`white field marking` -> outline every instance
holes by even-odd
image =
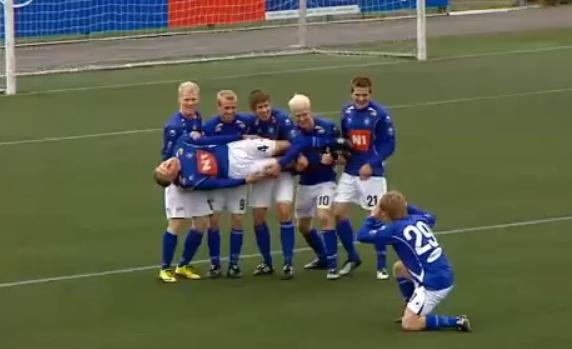
[[[296,68],[280,70],[274,70],[241,74],[204,77],[194,79],[198,82],[248,78],[269,75],[290,74],[309,72],[371,67],[387,65],[406,64],[417,63],[424,64],[428,62],[436,62],[497,56],[520,54],[531,54],[572,49],[572,45],[560,45],[540,48],[489,52],[443,57],[431,58],[424,62],[419,62],[412,60],[403,60],[362,63],[331,65],[303,68]],[[10,96],[4,96],[4,98],[16,98],[20,96],[38,95],[49,94],[98,90],[148,86],[180,83],[182,79],[170,79],[168,80],[161,80],[142,82],[96,86],[81,87],[25,92]]]
[[[117,274],[121,274],[158,269],[159,265],[143,266],[111,270],[100,272],[76,274],[52,277],[0,283],[0,288],[8,288],[36,284],[42,284],[51,282],[98,277]],[[533,220],[482,226],[461,228],[443,231],[435,232],[435,235],[449,235],[470,232],[492,230],[519,227],[549,223],[567,221],[572,221],[572,216],[557,217]],[[240,256],[243,259],[247,259],[259,257],[258,253]],[[211,260],[204,259],[193,262],[195,264],[207,264]],[[311,251],[309,247],[295,249],[295,252],[302,252]],[[271,252],[274,255],[280,254],[281,251],[276,250]],[[224,261],[229,258],[221,258]]]
[[[389,106],[388,109],[392,110],[412,108],[427,106],[433,106],[460,103],[508,98],[539,95],[572,92],[572,88],[568,88],[554,89],[534,91],[522,92],[507,94],[458,98],[454,99],[441,100]],[[71,140],[76,140],[90,138],[95,138],[122,135],[129,135],[156,132],[162,131],[160,128],[151,128],[147,129],[141,129],[118,131],[112,132],[91,134],[56,137],[52,137],[36,139],[29,139],[10,141],[0,142],[0,146],[4,146],[28,144],[52,142]],[[337,115],[340,111],[327,111],[315,113],[318,115]]]

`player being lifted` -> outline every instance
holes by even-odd
[[[341,117],[341,128],[343,136],[352,143],[351,156],[346,161],[344,172],[339,179],[334,208],[337,232],[343,244],[349,252],[349,257],[340,271],[340,275],[350,274],[352,270],[360,265],[361,261],[351,242],[353,238],[353,230],[349,217],[351,203],[357,204],[362,208],[369,211],[375,207],[381,197],[387,190],[387,186],[385,176],[384,161],[393,154],[395,147],[395,130],[390,116],[384,107],[372,101],[372,81],[367,77],[354,77],[351,83],[351,91],[352,103],[342,108]],[[389,278],[386,268],[386,251],[384,246],[377,250],[377,279],[384,280]]]
[[[294,179],[290,172],[284,171],[275,179],[258,182],[252,185],[249,196],[249,205],[252,209],[256,241],[263,260],[256,268],[253,275],[269,275],[274,273],[271,251],[271,236],[266,220],[267,211],[272,205],[276,204],[276,211],[280,224],[280,236],[283,254],[283,279],[290,279],[294,276],[292,264],[294,245],[294,227],[292,221],[291,214],[294,191]],[[250,93],[249,100],[250,107],[255,117],[250,133],[265,138],[275,140],[290,140],[296,136],[295,126],[287,114],[280,110],[272,108],[270,95],[260,90],[255,90]],[[321,246],[321,241],[318,235],[314,232],[317,239]]]
[[[242,219],[245,212],[247,201],[247,186],[238,186],[237,187],[218,189],[210,193],[210,200],[214,213],[210,219],[208,233],[208,242],[211,266],[207,276],[211,278],[217,278],[221,276],[220,257],[220,231],[219,226],[220,214],[226,209],[231,215],[230,249],[229,264],[227,276],[231,278],[239,278],[243,275],[238,264],[243,242],[243,230]],[[222,90],[217,93],[217,108],[219,114],[210,119],[204,126],[205,136],[236,135],[246,135],[249,131],[253,120],[251,116],[237,113],[238,98],[232,90]]]
[[[467,332],[471,330],[469,319],[464,315],[452,316],[443,316],[431,314],[432,310],[449,294],[453,287],[454,279],[453,270],[443,249],[439,244],[431,229],[435,225],[436,219],[434,215],[425,212],[406,202],[405,197],[400,193],[392,190],[384,195],[375,207],[358,232],[357,236],[359,241],[366,243],[372,243],[380,247],[391,244],[400,260],[393,265],[393,272],[406,305],[401,320],[402,329],[410,331],[433,330],[448,328],[455,328],[460,331]]]
[[[188,192],[175,185],[171,185],[165,188],[165,206],[168,225],[162,240],[162,261],[159,279],[165,282],[177,282],[176,275],[192,279],[199,279],[200,277],[189,264],[191,257],[191,251],[200,244],[200,239],[208,224],[208,217],[212,212],[208,204],[206,193],[202,192]],[[163,138],[162,161],[172,157],[175,144],[182,137],[188,137],[197,138],[201,136],[202,129],[201,116],[197,108],[200,101],[200,93],[199,86],[193,82],[183,82],[178,89],[179,111],[175,112],[164,126]],[[186,230],[188,230],[181,259],[174,271],[170,268],[176,248],[178,237]],[[193,225],[191,219],[194,219]]]

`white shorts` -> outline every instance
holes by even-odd
[[[453,288],[453,286],[440,290],[429,290],[422,287],[417,287],[414,292],[407,305],[407,308],[411,311],[419,315],[426,315],[431,313],[434,309],[442,300],[446,298],[449,293]]]
[[[316,209],[331,209],[336,189],[336,185],[335,182],[327,182],[314,185],[298,185],[296,193],[296,199],[295,210],[297,218],[308,218],[316,216]]]
[[[208,192],[209,201],[213,211],[219,213],[225,210],[233,214],[244,214],[246,209],[247,201],[248,187],[245,185],[237,187],[218,189]]]
[[[286,172],[282,172],[279,177],[276,179],[267,180],[252,184],[250,187],[249,200],[249,206],[256,208],[269,208],[274,203],[279,203],[284,202],[289,203],[293,202],[294,192],[294,179],[291,173]]]
[[[276,147],[276,141],[265,139],[249,139],[245,140],[228,143],[228,157],[229,161],[228,178],[245,178],[246,176],[260,172],[267,166],[276,162],[276,160],[272,157]]]
[[[372,210],[377,204],[381,198],[387,191],[387,185],[385,177],[373,176],[364,181],[359,178],[359,176],[354,176],[344,173],[339,178],[336,196],[333,202],[340,203],[354,203],[361,206],[364,210]]]
[[[165,189],[165,210],[167,219],[180,218],[189,219],[195,217],[207,216],[213,213],[209,205],[207,192],[203,191],[187,191],[173,184],[166,188]]]

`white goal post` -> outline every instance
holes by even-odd
[[[168,64],[300,54],[329,54],[407,57],[419,60],[427,60],[426,23],[426,2],[431,7],[447,5],[449,0],[218,0],[214,6],[212,1],[200,0],[0,0],[3,9],[0,33],[3,45],[0,73],[0,90],[9,95],[17,93],[17,77],[52,73],[124,68]],[[161,50],[150,50],[159,43]]]

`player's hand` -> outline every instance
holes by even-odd
[[[278,177],[280,174],[281,170],[281,166],[277,162],[273,164],[266,167],[264,173],[267,176],[274,177]]]
[[[323,153],[321,159],[321,163],[328,166],[333,164],[334,163],[334,159],[331,153]]]
[[[360,168],[359,173],[359,175],[361,180],[366,180],[373,175],[373,170],[370,164],[365,164]]]
[[[241,136],[246,140],[247,139],[260,139],[261,137],[257,135],[245,135]]]
[[[300,155],[294,165],[294,169],[298,172],[302,172],[306,170],[309,164],[308,158],[303,155]]]
[[[264,174],[252,174],[245,177],[245,179],[246,183],[249,184],[257,182],[269,178]]]
[[[338,155],[337,159],[336,160],[336,165],[340,165],[342,166],[347,164],[347,159],[342,155]]]
[[[198,131],[193,131],[190,133],[190,137],[194,140],[196,140],[202,137],[202,133]]]
[[[379,220],[382,220],[382,215],[381,210],[379,205],[376,205],[372,210],[370,214],[371,217],[374,217]]]

